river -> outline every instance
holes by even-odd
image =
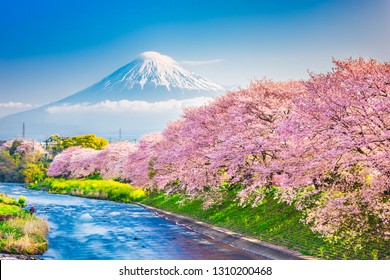
[[[49,248],[41,257],[45,259],[66,260],[95,260],[99,259],[108,260],[157,260],[161,259],[172,260],[178,260],[199,259],[203,260],[244,259],[259,259],[257,257],[206,237],[158,216],[154,213],[138,205],[118,203],[109,201],[90,199],[65,195],[51,194],[46,192],[26,189],[20,184],[0,183],[0,193],[4,193],[9,196],[17,198],[21,195],[27,197],[27,208],[34,206],[36,210],[36,216],[47,219],[50,229],[48,236]]]

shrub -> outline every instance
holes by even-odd
[[[22,207],[24,207],[25,203],[27,200],[27,198],[23,196],[20,196],[18,200],[18,205]]]

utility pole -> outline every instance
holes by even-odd
[[[25,122],[23,122],[22,135],[22,139],[25,139]]]
[[[48,160],[49,158],[49,153],[48,146],[49,138],[46,138],[45,142],[44,140],[45,146],[45,159]]]
[[[48,152],[48,142],[49,142],[48,138],[44,141],[45,143],[45,148]]]
[[[122,134],[121,127],[119,130],[119,141],[121,141]]]

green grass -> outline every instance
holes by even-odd
[[[31,184],[27,187],[37,189],[45,189],[52,193],[65,194],[90,198],[109,200],[120,202],[129,203],[139,201],[145,197],[145,193],[142,189],[133,187],[129,184],[108,180],[82,179],[48,179],[38,184]]]
[[[46,221],[43,220],[31,215],[25,210],[20,207],[25,204],[26,198],[22,197],[18,200],[8,197],[3,194],[0,194],[0,251],[3,252],[17,254],[41,254],[48,249],[48,243],[46,239],[46,235],[49,229]]]
[[[285,203],[280,203],[272,198],[272,194],[268,195],[264,203],[254,208],[250,207],[241,207],[235,199],[235,193],[231,192],[221,205],[217,205],[207,209],[203,209],[201,200],[184,200],[180,195],[167,196],[164,194],[151,194],[141,202],[144,204],[192,218],[237,232],[268,242],[279,245],[292,250],[298,251],[305,255],[313,256],[324,259],[374,259],[378,257],[384,259],[389,258],[390,254],[390,249],[384,244],[369,244],[361,250],[357,251],[352,249],[348,250],[343,246],[335,244],[331,244],[325,240],[319,235],[312,232],[308,226],[299,221],[303,215],[292,206]]]
[[[13,216],[17,216],[23,213],[23,212],[19,206],[14,205],[10,205],[2,203],[0,203],[0,216],[4,216],[6,215]]]
[[[15,198],[7,197],[5,194],[1,193],[0,194],[0,203],[3,203],[9,205],[17,205],[23,207],[26,201],[26,198],[24,196],[20,196],[18,200],[13,199]]]

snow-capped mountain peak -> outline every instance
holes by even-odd
[[[188,90],[197,90],[216,91],[223,90],[223,88],[217,84],[201,76],[182,68],[175,60],[168,56],[155,52],[148,51],[140,54],[138,58],[121,68],[103,80],[105,88],[109,90],[113,89],[130,90],[138,86],[142,89],[152,87],[156,88],[161,86],[170,91],[172,88]]]

